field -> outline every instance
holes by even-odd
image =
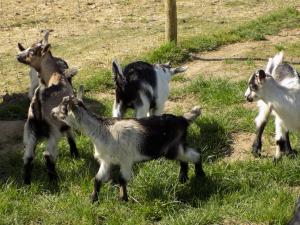
[[[257,113],[255,103],[245,103],[244,96],[248,78],[256,69],[265,67],[267,58],[284,49],[287,60],[300,71],[300,3],[295,0],[227,0],[204,1],[190,0],[178,0],[178,46],[164,43],[164,3],[158,0],[62,1],[52,0],[36,2],[27,0],[21,1],[0,1],[0,82],[0,95],[5,97],[0,102],[0,178],[0,224],[282,224],[286,224],[291,216],[300,190],[300,156],[293,159],[285,157],[277,164],[272,163],[275,148],[273,119],[268,125],[264,136],[263,155],[258,159],[251,156],[251,146],[255,133],[254,119]],[[171,94],[166,106],[166,112],[180,115],[199,103],[203,108],[203,115],[189,128],[188,143],[202,152],[206,178],[200,181],[194,179],[194,170],[189,170],[190,181],[181,185],[177,178],[179,169],[177,163],[160,160],[136,165],[133,178],[128,187],[129,202],[120,202],[117,197],[117,187],[109,182],[102,190],[99,204],[91,204],[89,198],[93,185],[93,178],[99,167],[93,157],[93,146],[85,136],[78,131],[76,140],[81,156],[79,160],[70,157],[67,142],[63,139],[59,145],[57,168],[59,179],[58,185],[48,184],[42,153],[46,142],[40,143],[37,148],[32,183],[29,188],[22,184],[22,127],[29,106],[25,95],[28,90],[28,68],[15,60],[18,41],[27,46],[41,37],[39,30],[45,28],[55,29],[50,38],[53,55],[66,59],[70,66],[79,68],[79,72],[74,79],[75,89],[82,83],[86,88],[85,101],[90,109],[103,116],[110,116],[114,95],[114,88],[111,76],[111,61],[116,58],[124,65],[133,60],[146,60],[152,63],[171,60],[175,65],[188,65],[189,69],[185,74],[174,77],[171,82]],[[300,151],[299,135],[292,134],[291,142],[296,151]]]

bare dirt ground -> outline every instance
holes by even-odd
[[[189,69],[187,72],[187,77],[192,77],[200,74],[208,78],[227,78],[231,80],[243,80],[248,77],[258,68],[264,68],[267,61],[258,60],[254,60],[249,63],[249,61],[242,61],[230,60],[233,58],[242,58],[246,57],[259,58],[266,59],[279,51],[273,47],[281,43],[287,43],[292,44],[300,41],[300,29],[294,29],[292,30],[285,30],[274,36],[268,36],[266,41],[249,42],[239,43],[234,44],[225,46],[216,51],[206,52],[201,53],[194,56],[199,58],[215,60],[222,59],[227,59],[229,60],[212,61],[194,60],[188,64]],[[289,61],[300,62],[300,58],[293,58],[286,55],[285,60]]]
[[[163,1],[157,0],[101,0],[97,1],[91,0],[65,1],[51,0],[37,1],[23,0],[9,0],[0,2],[0,17],[1,21],[0,30],[0,96],[6,92],[24,92],[27,88],[28,80],[27,76],[28,68],[16,62],[15,57],[17,53],[17,43],[21,42],[27,46],[40,38],[39,29],[51,28],[56,31],[50,38],[54,54],[67,60],[71,66],[76,66],[82,69],[93,67],[94,68],[110,68],[111,60],[117,58],[121,61],[129,55],[139,55],[151,49],[160,45],[164,42],[164,6]],[[278,9],[285,5],[300,6],[298,0],[276,0],[255,1],[249,0],[242,1],[236,0],[206,0],[202,1],[178,0],[178,26],[179,39],[200,34],[209,33],[216,30],[226,30],[233,26],[255,18],[272,10]]]

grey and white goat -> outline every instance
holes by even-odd
[[[275,120],[276,134],[275,138],[276,142],[276,147],[275,160],[279,159],[285,150],[287,143],[287,139],[286,139],[288,131],[300,131],[300,90],[299,85],[295,85],[291,87],[281,85],[274,77],[269,74],[266,74],[264,70],[259,70],[250,77],[248,85],[249,89],[249,93],[247,97],[248,101],[251,101],[256,98],[263,100],[264,103],[270,107],[272,111],[275,115]]]
[[[120,186],[120,198],[127,201],[128,198],[126,186],[131,177],[132,172],[132,168],[135,163],[147,161],[163,157],[172,160],[179,161],[181,166],[179,178],[181,182],[185,182],[188,178],[188,162],[195,163],[195,172],[197,177],[201,177],[205,176],[202,166],[200,154],[194,149],[187,146],[186,139],[188,126],[192,122],[200,115],[200,107],[194,107],[191,112],[187,113],[182,116],[176,116],[168,114],[164,114],[160,116],[154,116],[138,119],[101,118],[88,111],[81,100],[81,97],[77,98],[68,96],[64,98],[61,104],[52,110],[52,116],[66,123],[70,126],[79,126],[93,142],[95,150],[95,158],[100,162],[100,167],[98,172],[95,177],[94,186],[94,190],[92,196],[93,203],[98,200],[101,184],[108,181],[110,177],[111,170],[113,166],[120,166],[119,182]]]
[[[66,76],[70,83],[72,82],[72,77],[77,74],[78,70],[74,68],[70,69],[66,61],[61,58],[57,57],[53,57],[60,71]],[[31,100],[34,94],[35,89],[38,87],[39,83],[39,75],[37,71],[32,67],[30,67],[29,75],[30,81],[29,91],[28,96],[30,100]],[[48,30],[43,30],[40,32],[44,33],[44,37],[43,38],[40,42],[42,44],[47,45],[48,43],[49,34],[54,30],[50,29],[50,30],[46,29]],[[20,51],[24,51],[26,49],[21,45],[23,44],[18,43],[18,47]]]
[[[76,157],[78,154],[71,127],[60,121],[54,119],[50,115],[52,108],[56,107],[62,101],[63,97],[73,95],[73,91],[72,86],[66,77],[63,75],[50,51],[50,44],[45,45],[39,42],[37,42],[17,55],[17,60],[22,63],[33,67],[39,74],[40,84],[36,90],[30,104],[27,120],[24,129],[24,139],[25,151],[23,159],[24,161],[24,184],[30,184],[31,180],[32,162],[34,157],[36,144],[39,139],[43,137],[47,138],[48,142],[44,155],[50,180],[53,180],[57,178],[55,167],[55,163],[57,155],[57,144],[62,135],[66,134],[70,146],[71,154]]]
[[[265,72],[273,77],[275,81],[277,81],[279,85],[291,89],[300,89],[300,81],[298,72],[290,65],[283,62],[283,52],[281,52],[276,54],[273,58],[270,58],[266,67]],[[256,156],[261,156],[262,140],[262,135],[265,127],[269,119],[270,113],[274,114],[276,122],[278,120],[280,120],[276,117],[276,113],[272,113],[272,105],[263,101],[262,99],[258,99],[257,105],[259,109],[259,113],[255,119],[256,129],[256,137],[253,143],[252,148],[252,153]],[[277,137],[278,140],[281,140],[281,150],[288,154],[295,154],[291,147],[289,137],[289,133],[286,129],[282,137]],[[249,85],[245,93],[246,100],[250,101],[256,100],[258,96],[254,95],[253,96],[254,92],[252,92]]]
[[[170,63],[166,64],[156,64],[152,65],[145,62],[139,61],[128,64],[123,70],[117,61],[113,61],[112,68],[115,84],[115,99],[113,107],[113,117],[122,117],[128,108],[134,109],[136,118],[142,118],[151,115],[159,115],[163,112],[165,103],[168,98],[169,92],[169,82],[174,74],[185,72],[188,67],[183,67],[171,68]]]

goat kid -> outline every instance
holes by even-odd
[[[128,200],[127,189],[127,184],[131,177],[133,164],[163,157],[172,160],[176,160],[180,162],[180,171],[179,180],[184,183],[188,178],[188,162],[195,163],[195,173],[198,178],[205,176],[202,166],[200,155],[196,150],[187,146],[186,141],[187,129],[190,123],[194,121],[200,114],[200,107],[194,107],[191,112],[184,114],[184,116],[176,116],[168,114],[164,114],[160,116],[153,116],[140,119],[130,119],[106,118],[98,117],[88,111],[80,99],[66,96],[60,105],[52,110],[52,116],[66,123],[70,126],[77,126],[81,128],[93,142],[95,150],[95,158],[100,162],[100,167],[98,172],[95,177],[94,186],[94,190],[92,196],[93,203],[98,200],[101,185],[109,180],[112,167],[116,165],[120,166],[119,182],[120,186],[120,198],[127,201]]]
[[[74,68],[70,69],[66,61],[62,59],[57,57],[53,57],[61,73],[63,73],[67,78],[72,85],[72,77],[77,74],[78,70]],[[35,89],[38,87],[39,83],[39,75],[37,71],[32,67],[30,67],[29,76],[30,80],[30,84],[29,89],[28,98],[31,100],[34,94]],[[40,31],[45,34],[44,35],[43,40],[40,41],[41,44],[47,45],[50,32],[54,31],[52,29],[50,30],[44,30]],[[24,46],[22,44],[18,43],[18,47],[21,52],[25,50],[26,50]]]
[[[142,118],[147,116],[163,114],[164,106],[169,94],[169,82],[174,74],[185,72],[188,68],[186,67],[171,68],[170,63],[166,64],[158,64],[152,65],[145,62],[139,61],[128,64],[123,71],[118,61],[113,61],[112,68],[116,90],[116,94],[113,109],[113,117],[122,117],[128,108],[134,109],[136,118]]]
[[[281,52],[276,54],[273,58],[269,58],[269,60],[265,70],[267,74],[269,74],[282,86],[289,88],[300,88],[300,82],[299,75],[295,69],[290,65],[286,63],[283,63],[283,52]],[[265,127],[269,119],[270,114],[274,115],[276,121],[276,113],[272,112],[272,107],[261,99],[256,103],[259,109],[259,113],[255,119],[256,129],[256,136],[252,145],[252,152],[254,156],[261,156],[262,140],[262,135]],[[282,149],[286,154],[292,155],[295,153],[292,149],[290,143],[289,137],[289,133],[287,130],[283,137],[278,138],[283,140]],[[253,95],[249,87],[248,87],[245,93],[245,97],[248,101],[252,102],[252,101],[257,99],[257,96]]]
[[[47,138],[48,142],[44,155],[50,180],[55,180],[57,176],[55,168],[55,163],[57,155],[56,146],[63,133],[66,134],[70,147],[71,154],[77,158],[78,154],[71,127],[60,121],[53,119],[50,115],[51,110],[58,105],[62,101],[63,97],[68,96],[73,94],[72,86],[64,75],[63,75],[58,67],[56,62],[50,51],[50,44],[44,45],[39,42],[34,44],[29,48],[19,53],[16,60],[32,67],[39,73],[40,84],[36,90],[30,104],[27,120],[24,129],[24,139],[25,151],[23,159],[24,161],[24,184],[30,184],[31,180],[32,163],[34,156],[35,148],[38,140],[43,137]]]
[[[285,148],[286,144],[286,140],[285,138],[288,131],[300,131],[300,123],[299,119],[300,115],[300,88],[290,88],[283,86],[276,81],[270,74],[266,74],[264,70],[259,70],[250,77],[248,85],[250,92],[247,98],[249,102],[250,101],[256,98],[262,99],[267,105],[271,107],[273,113],[275,113],[275,121],[276,133],[275,137],[276,143],[276,147],[275,160],[281,159],[281,155]]]

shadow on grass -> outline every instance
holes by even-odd
[[[30,101],[27,95],[27,93],[15,93],[11,94],[7,94],[2,97],[3,99],[2,103],[0,103],[0,120],[22,120],[27,118],[27,114],[30,103]],[[105,111],[104,105],[97,101],[93,99],[84,97],[84,101],[87,106],[91,111],[96,112],[100,112],[101,116]]]
[[[7,94],[3,96],[3,100],[0,104],[0,120],[19,120],[26,119],[29,105],[30,102],[27,96],[27,93],[19,93],[15,94]]]
[[[199,148],[202,155],[202,160],[211,162],[227,156],[231,154],[232,150],[231,143],[232,145],[232,138],[230,134],[222,125],[219,121],[211,118],[204,118],[196,122],[196,124],[200,130],[200,134],[197,132],[192,132],[191,136],[189,137],[190,141],[194,144]]]

